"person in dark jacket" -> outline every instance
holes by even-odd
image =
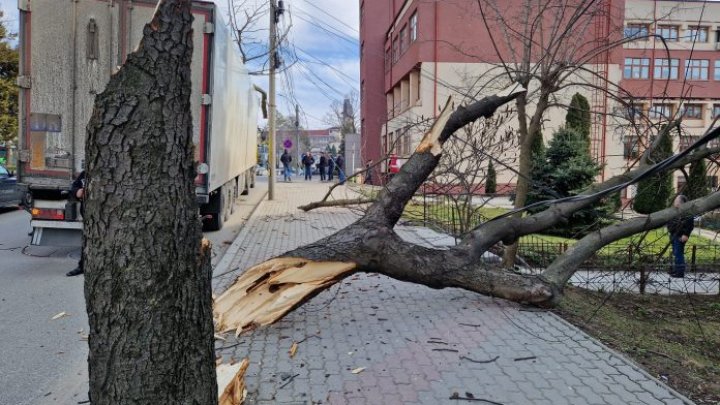
[[[327,153],[323,152],[320,156],[318,165],[318,169],[320,173],[321,182],[326,180],[327,157]]]
[[[304,164],[305,176],[305,180],[312,180],[312,166],[315,162],[315,160],[313,156],[312,156],[310,152],[306,152],[305,156],[303,156],[302,160],[303,166]]]
[[[335,158],[330,154],[328,154],[328,160],[327,165],[328,163],[328,169],[327,174],[328,172],[327,180],[332,183],[335,169]]]
[[[338,174],[339,184],[344,184],[346,179],[345,171],[345,162],[344,158],[342,154],[338,154],[335,164],[336,164],[338,170]]]
[[[291,175],[290,164],[292,161],[292,156],[289,154],[287,149],[285,149],[284,152],[281,157],[280,160],[283,165],[283,171],[284,181],[288,182],[292,180]]]
[[[693,216],[677,216],[668,222],[666,226],[668,230],[674,259],[674,263],[670,273],[670,277],[682,278],[684,277],[686,266],[684,255],[685,245],[689,238],[694,227]],[[687,202],[687,197],[683,195],[678,195],[673,202],[673,207],[679,208],[681,204]]]
[[[82,171],[73,182],[71,186],[70,194],[71,198],[76,198],[80,203],[80,211],[83,216],[84,214],[84,195],[86,183],[85,176],[85,171]],[[66,276],[70,277],[79,275],[84,273],[83,253],[84,249],[84,235],[83,237],[83,247],[81,251],[80,258],[78,264],[76,268],[66,273]]]

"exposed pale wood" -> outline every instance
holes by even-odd
[[[217,331],[222,332],[235,330],[236,334],[275,322],[314,293],[322,290],[352,272],[356,267],[356,263],[330,261],[326,262],[287,257],[269,260],[251,268],[241,275],[232,286],[216,299],[214,305],[214,315]]]
[[[440,141],[440,137],[453,111],[452,96],[449,96],[441,113],[437,118],[430,129],[425,135],[416,149],[416,153],[422,153],[429,152],[438,157],[443,151],[442,144]]]
[[[216,369],[219,392],[219,405],[242,405],[246,397],[247,392],[245,388],[245,384],[244,377],[250,361],[246,358],[239,363],[231,364],[220,364]]]

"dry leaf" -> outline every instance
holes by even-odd
[[[69,316],[69,314],[64,311],[62,312],[61,312],[52,317],[51,320],[55,320],[59,319],[63,317]]]
[[[225,337],[219,334],[215,334],[214,337],[216,340],[220,340],[224,342],[228,341],[227,340]]]
[[[294,357],[296,353],[298,348],[298,344],[295,342],[293,342],[289,351],[290,358],[292,358]]]
[[[354,374],[358,374],[365,370],[365,367],[360,367],[358,368],[357,368],[351,371]]]

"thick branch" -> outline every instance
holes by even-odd
[[[499,94],[486,97],[467,106],[461,106],[450,114],[450,99],[446,104],[442,112],[431,129],[426,134],[415,152],[388,184],[379,194],[377,200],[369,209],[363,221],[389,227],[394,226],[400,218],[407,203],[422,184],[437,166],[439,162],[443,144],[457,130],[481,117],[490,117],[501,106],[525,93],[526,89],[518,84],[514,84]]]
[[[715,192],[708,196],[682,204],[679,209],[672,207],[652,214],[646,217],[640,217],[624,221],[593,232],[589,234],[576,243],[550,265],[542,275],[557,286],[563,286],[575,272],[578,265],[590,257],[600,249],[608,244],[625,237],[641,232],[661,227],[675,217],[697,215],[720,207],[720,192]]]
[[[297,207],[306,212],[315,209],[320,208],[345,206],[358,205],[366,204],[375,202],[376,200],[372,198],[358,198],[354,199],[327,200],[319,201]]]
[[[493,245],[500,241],[506,244],[512,243],[522,236],[539,232],[569,218],[573,213],[594,203],[605,197],[607,191],[622,184],[634,181],[647,172],[654,169],[656,165],[640,167],[628,172],[615,176],[604,182],[591,187],[578,196],[587,196],[589,198],[558,203],[543,211],[536,214],[521,218],[503,218],[485,223],[472,232],[469,242],[473,247],[473,257],[479,257]],[[720,152],[720,148],[703,148],[695,151],[683,157],[667,168],[667,170],[678,169],[692,162]],[[720,134],[720,129],[716,129],[711,132]]]

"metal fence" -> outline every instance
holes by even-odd
[[[685,279],[675,279],[668,276],[673,259],[669,243],[663,249],[647,244],[612,243],[578,266],[578,270],[568,283],[594,290],[619,291],[632,291],[642,293],[675,293],[720,294],[720,244],[687,244],[686,251],[687,270]],[[405,219],[413,223],[459,238],[487,219],[477,208],[482,197],[475,195],[453,195],[425,192],[415,196],[406,212]],[[539,237],[530,236],[520,239],[518,253],[525,265],[524,271],[538,274],[569,248],[570,243],[550,240]]]

